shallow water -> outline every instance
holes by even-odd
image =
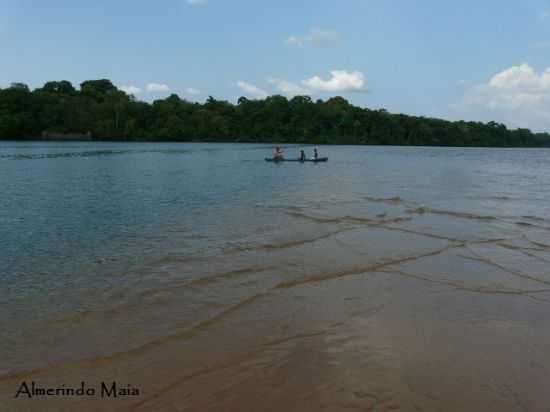
[[[327,164],[269,164],[262,160],[273,148],[269,145],[201,144],[20,143],[3,141],[0,145],[0,182],[4,190],[0,202],[0,271],[1,281],[0,394],[13,410],[294,410],[457,410],[546,411],[550,400],[545,384],[550,376],[550,269],[550,150],[375,147],[322,147],[320,152],[330,158]],[[142,388],[138,399],[117,400],[77,399],[11,399],[21,380],[66,386],[115,380]],[[288,146],[287,153],[298,152],[298,147]]]

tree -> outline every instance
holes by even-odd
[[[451,122],[438,119],[392,114],[383,109],[373,110],[354,106],[341,96],[332,97],[325,101],[319,99],[314,102],[309,96],[295,96],[289,100],[284,96],[276,95],[261,99],[250,100],[241,96],[235,104],[209,96],[204,104],[189,102],[175,94],[147,103],[128,96],[106,79],[83,81],[77,91],[70,82],[65,80],[46,82],[44,86],[33,91],[24,83],[13,83],[10,87],[0,90],[0,139],[35,138],[46,132],[91,134],[97,139],[158,140],[197,140],[230,142],[234,141],[308,143],[468,146],[550,146],[550,135],[546,133],[534,134],[527,129],[508,130],[503,124],[495,122]]]
[[[51,93],[72,95],[76,93],[76,90],[70,82],[65,80],[60,81],[52,81],[45,83],[42,89],[43,91]]]
[[[93,80],[85,81],[80,84],[81,90],[82,95],[90,97],[97,100],[102,100],[107,93],[113,91],[117,91],[117,88],[113,85],[111,81],[106,79],[102,79],[98,80]]]

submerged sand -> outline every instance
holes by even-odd
[[[0,381],[0,410],[13,411],[411,411],[548,411],[550,406],[550,322],[550,222],[535,216],[506,217],[433,208],[398,198],[369,198],[328,208],[320,206],[317,210],[289,207],[281,212],[285,223],[279,230],[228,246],[222,254],[181,259],[175,256],[156,262],[155,271],[167,274],[162,282],[102,311],[85,312],[44,327],[53,342],[20,349],[30,359],[37,352],[35,367],[5,371]],[[98,397],[13,397],[22,381],[49,387],[74,386],[83,381],[94,387],[105,381],[139,388],[140,395],[105,399]],[[141,339],[121,336],[117,329],[131,321]],[[169,325],[170,333],[144,333],[156,329]]]

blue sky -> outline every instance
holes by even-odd
[[[340,95],[360,106],[423,116],[486,121],[495,119],[511,126],[550,131],[550,68],[550,17],[550,0],[498,1],[494,0],[450,2],[438,0],[292,0],[265,1],[257,0],[168,0],[161,2],[139,0],[47,0],[0,0],[0,88],[18,80],[37,88],[49,80],[69,80],[76,85],[86,79],[107,78],[148,101],[174,93],[190,100],[202,101],[209,95],[234,102],[238,96],[261,97],[267,94],[310,94],[314,99]]]

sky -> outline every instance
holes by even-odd
[[[550,0],[464,0],[456,2],[436,0],[175,0],[152,1],[147,0],[0,0],[0,87],[7,87],[13,82],[24,82],[34,89],[51,80],[70,80],[76,87],[84,80],[108,78],[116,85],[141,100],[150,101],[175,93],[188,100],[202,102],[209,96],[234,102],[241,96],[260,98],[275,94],[291,96],[305,94],[319,100],[341,95],[355,105],[401,113],[454,120],[498,121],[511,128],[526,127],[538,131],[550,131]]]

